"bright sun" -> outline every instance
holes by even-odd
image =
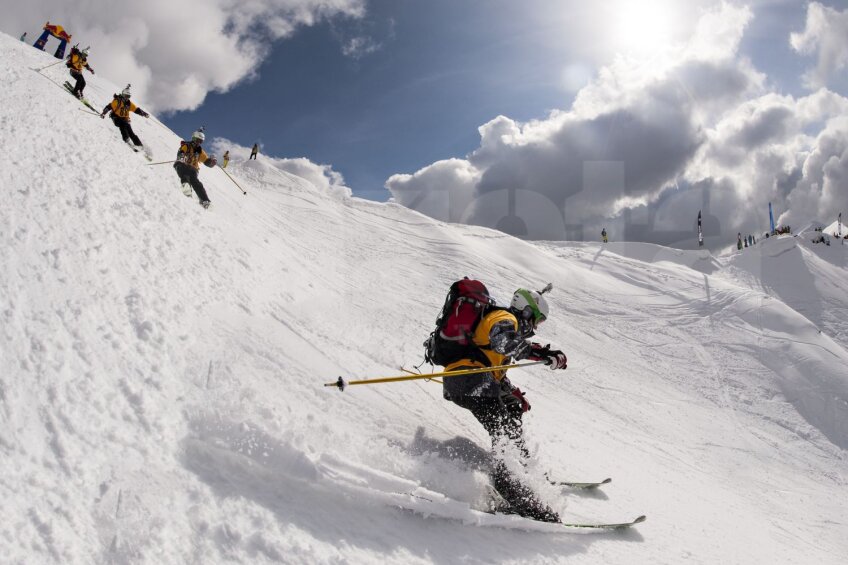
[[[623,54],[638,55],[650,55],[655,53],[668,45],[671,41],[673,33],[674,19],[673,8],[668,0],[624,0],[620,2],[611,22],[612,43],[616,51]]]

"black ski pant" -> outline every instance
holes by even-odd
[[[539,519],[546,519],[555,515],[552,510],[540,502],[532,490],[525,485],[509,471],[504,461],[502,451],[504,443],[510,443],[518,450],[522,465],[530,457],[523,438],[522,419],[523,412],[520,402],[511,402],[515,397],[505,395],[500,397],[462,396],[449,399],[456,404],[470,411],[483,426],[491,437],[493,449],[492,476],[493,486],[517,513]]]
[[[203,184],[199,181],[198,174],[198,170],[184,163],[178,161],[174,163],[174,167],[182,183],[188,183],[194,190],[201,202],[208,202],[209,200]]]
[[[76,81],[73,91],[73,94],[77,95],[78,97],[82,97],[86,82],[83,75],[81,71],[77,71],[73,68],[70,72],[71,75]]]
[[[142,146],[143,144],[133,131],[129,120],[120,117],[112,113],[111,118],[115,126],[119,128],[123,141],[127,142],[130,138],[136,146]]]
[[[257,156],[257,153],[251,153],[249,159],[256,160]]]

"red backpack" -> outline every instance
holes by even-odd
[[[487,313],[498,308],[483,282],[466,278],[452,283],[443,307],[436,321],[436,328],[424,343],[426,361],[434,365],[446,366],[461,359],[472,359],[480,361],[487,366],[491,364],[480,348],[473,343],[472,337],[482,317]]]

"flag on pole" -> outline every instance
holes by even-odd
[[[702,247],[704,242],[703,240],[702,227],[702,217],[701,212],[699,209],[698,220],[698,237],[699,247]]]
[[[773,211],[771,202],[769,202],[769,209],[770,227],[770,231],[772,235],[774,235],[776,230],[775,229],[774,219],[773,215]]]

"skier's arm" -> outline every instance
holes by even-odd
[[[88,70],[93,74],[95,74],[95,73],[92,67],[87,63],[86,62],[85,67]]]
[[[512,358],[516,360],[520,360],[528,357],[530,353],[530,343],[521,337],[517,331],[514,323],[508,320],[504,320],[495,324],[491,329],[489,335],[490,346],[493,351]]]
[[[112,109],[114,104],[114,100],[105,106],[101,113],[101,117],[105,117],[106,113]]]
[[[217,161],[215,157],[210,157],[204,152],[206,151],[201,150],[200,161],[206,166],[212,168],[217,165]]]
[[[145,111],[139,107],[134,108],[134,113],[146,118],[150,115]]]
[[[544,347],[539,344],[526,341],[517,331],[513,323],[509,321],[503,321],[494,325],[490,331],[490,347],[498,353],[511,357],[516,361],[526,359],[537,361],[545,361],[553,369],[567,369],[567,358],[562,351],[551,349],[550,344]]]

